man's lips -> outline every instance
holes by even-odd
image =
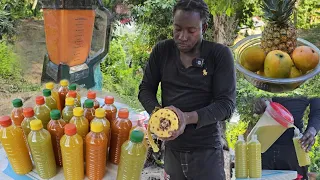
[[[183,48],[187,48],[189,46],[186,44],[178,44],[177,43],[178,47]]]

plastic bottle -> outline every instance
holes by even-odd
[[[51,91],[51,93],[52,97],[56,100],[58,110],[62,111],[60,100],[59,95],[59,93],[57,89],[55,89],[55,84],[53,82],[49,82],[45,84],[45,88],[48,89],[52,90]]]
[[[75,108],[74,103],[74,98],[66,98],[65,105],[66,105],[62,112],[62,116],[63,120],[67,123],[69,123],[69,122],[73,116],[73,109]]]
[[[50,118],[50,113],[51,109],[45,104],[45,101],[43,96],[37,96],[36,99],[36,105],[34,109],[35,115],[37,118],[38,119],[42,121],[43,126],[46,130],[47,127],[48,122],[49,124]]]
[[[51,110],[58,109],[57,107],[57,103],[55,99],[51,96],[51,90],[47,89],[44,89],[43,91],[43,95],[45,98],[45,102],[46,104]]]
[[[99,108],[95,110],[95,118],[91,121],[91,125],[94,122],[101,122],[103,125],[103,130],[107,137],[108,143],[108,149],[110,146],[110,141],[111,133],[111,129],[110,129],[111,127],[110,122],[106,119],[105,118],[105,113],[104,109],[100,108]],[[108,156],[108,152],[107,150],[107,154]]]
[[[141,175],[144,165],[146,158],[147,153],[147,149],[143,143],[144,135],[144,133],[138,130],[133,130],[130,136],[130,140],[127,141],[122,145],[121,150],[121,157],[118,169],[117,178],[117,180],[139,180],[141,179]]]
[[[24,118],[23,111],[23,107],[22,109],[23,104],[21,99],[14,99],[12,102],[14,108],[13,109],[11,113],[11,117],[15,125],[19,127],[21,126],[21,122],[22,122]]]
[[[21,124],[22,129],[24,133],[25,142],[26,142],[29,152],[30,150],[28,143],[28,134],[31,132],[30,123],[32,120],[37,120],[37,119],[34,115],[34,110],[30,107],[28,107],[23,109],[23,113],[25,117]]]
[[[100,122],[92,122],[91,125],[91,132],[87,135],[85,141],[86,139],[86,176],[91,180],[102,180],[105,174],[107,147],[107,138],[104,132],[103,131],[103,124]]]
[[[59,93],[59,97],[61,106],[61,109],[64,109],[65,105],[65,102],[66,96],[68,92],[68,84],[69,84],[68,80],[61,80],[60,83],[60,87],[58,93]]]
[[[12,119],[8,116],[3,116],[1,117],[0,118],[0,126],[1,124],[0,133],[0,141],[7,155],[9,161],[11,165],[14,172],[20,175],[26,174],[30,172],[32,169],[32,163],[30,158],[28,149],[25,142],[24,135],[22,129],[12,124]]]
[[[96,99],[96,92],[92,91],[88,91],[87,94],[87,98],[93,100],[94,104],[94,108],[96,109],[100,107],[100,105],[98,101]]]
[[[84,163],[83,156],[84,158],[83,149],[83,140],[81,136],[77,134],[77,130],[75,125],[73,124],[67,124],[65,127],[65,135],[61,138],[60,143],[62,155],[63,165],[64,176],[66,180],[80,180],[84,179]]]
[[[116,120],[117,109],[115,105],[114,104],[114,97],[110,96],[106,96],[105,99],[105,103],[102,108],[106,111],[106,118],[111,122],[115,120]]]
[[[94,106],[94,104],[92,100],[90,99],[86,99],[84,103],[84,115],[86,118],[87,120],[88,118],[89,123],[94,119],[95,115],[95,110],[93,106]]]
[[[60,144],[60,140],[64,134],[64,127],[66,124],[66,122],[65,121],[61,119],[61,115],[60,111],[56,109],[57,110],[52,110],[50,113],[51,120],[49,121],[47,129],[49,132],[51,136],[52,144],[54,152],[56,164],[59,166],[62,166],[62,158]]]
[[[123,143],[129,139],[129,134],[132,127],[132,123],[131,122],[128,118],[129,117],[129,113],[128,109],[124,108],[123,108],[119,110],[117,119],[111,123],[111,141],[110,148],[109,152],[110,156],[109,158],[112,163],[117,164],[119,163],[121,154],[121,147]]]
[[[81,107],[81,100],[80,102],[77,98],[77,92],[75,91],[69,91],[67,95],[66,96],[67,98],[72,97],[70,98],[74,98],[74,106],[77,107]]]
[[[146,140],[147,134],[147,130],[144,125],[144,122],[139,120],[138,122],[137,120],[137,125],[133,127],[132,128],[130,132],[130,135],[134,130],[138,130],[144,133],[144,136],[143,143],[147,148],[147,150],[149,146],[148,145],[147,138]]]
[[[244,139],[244,137],[243,135],[239,135],[238,138],[238,140],[235,145],[235,168],[236,178],[246,178],[248,177],[248,173],[247,156],[247,145]]]
[[[76,92],[76,96],[78,101],[81,102],[81,98],[80,94],[77,90],[77,85],[75,84],[70,84],[68,88],[69,88],[69,91],[75,91]]]
[[[248,146],[248,158],[249,176],[251,178],[261,178],[262,174],[262,170],[261,151],[261,145],[257,138],[257,135],[253,134],[251,139],[247,146]]]
[[[28,141],[32,155],[32,158],[35,164],[36,169],[39,176],[44,179],[49,179],[55,176],[56,174],[56,166],[53,149],[52,147],[51,136],[49,132],[43,128],[42,122],[39,120],[32,120],[30,123],[31,128],[31,132],[28,136]]]
[[[296,153],[298,161],[300,167],[306,166],[311,164],[310,158],[307,152],[305,152],[301,146],[300,142],[299,144],[300,137],[301,139],[303,135],[302,134],[298,128],[297,127],[294,131],[294,135],[293,140]]]

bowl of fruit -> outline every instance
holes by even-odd
[[[301,38],[298,38],[296,29],[292,23],[290,23],[290,18],[295,1],[296,0],[288,0],[274,1],[270,4],[268,0],[263,0],[263,11],[268,22],[262,33],[263,34],[249,36],[236,43],[233,47],[231,47],[236,61],[235,65],[238,71],[243,74],[246,79],[253,85],[259,89],[270,92],[277,93],[291,91],[297,88],[308,80],[320,73],[320,50],[313,44]]]

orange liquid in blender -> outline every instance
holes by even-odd
[[[51,61],[58,65],[62,63],[70,66],[74,66],[82,64],[86,61],[90,51],[95,17],[95,10],[71,10],[47,9],[43,9],[43,11],[45,26],[46,41],[48,53]]]

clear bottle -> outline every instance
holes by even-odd
[[[76,92],[76,96],[78,101],[81,102],[81,98],[80,94],[77,89],[77,85],[73,83],[74,84],[70,84],[68,88],[69,88],[69,91],[75,91]]]
[[[36,99],[36,105],[34,109],[35,115],[37,118],[38,119],[42,121],[43,126],[46,130],[47,127],[48,122],[49,124],[50,118],[50,113],[51,109],[45,104],[45,100],[43,96],[37,96]]]
[[[117,180],[139,180],[141,179],[141,175],[144,165],[146,158],[147,153],[147,149],[143,143],[144,135],[144,133],[138,130],[133,130],[130,136],[130,140],[127,141],[122,145],[121,150],[121,157],[118,169],[117,178]]]
[[[61,80],[60,83],[60,87],[58,91],[59,95],[60,102],[61,108],[62,109],[64,109],[65,105],[65,102],[66,96],[69,90],[68,89],[68,84],[69,84],[68,80]]]
[[[23,104],[21,99],[14,99],[12,102],[14,108],[13,109],[11,113],[11,116],[12,120],[16,126],[20,127],[21,126],[21,122],[22,122],[24,118],[23,111],[23,107],[22,109]]]
[[[73,116],[73,109],[75,108],[74,103],[74,98],[66,98],[65,103],[66,106],[65,107],[62,112],[62,116],[63,120],[67,123],[69,123],[69,122]]]
[[[109,158],[112,163],[115,164],[119,164],[120,160],[121,152],[121,147],[123,143],[129,139],[129,134],[131,130],[132,126],[132,122],[128,119],[129,115],[129,113],[128,109],[124,108],[123,108],[119,110],[117,119],[111,123],[111,141],[109,153],[110,154]]]
[[[132,128],[130,132],[131,135],[132,131],[137,130],[138,130],[144,133],[144,136],[143,143],[147,148],[147,150],[149,146],[148,145],[147,138],[146,140],[147,134],[147,129],[145,128],[143,120],[138,120],[137,123],[137,125],[133,127]]]
[[[48,130],[51,136],[52,144],[54,152],[56,164],[61,167],[62,165],[62,158],[60,144],[60,140],[64,134],[64,127],[66,124],[66,122],[62,119],[61,118],[61,114],[59,110],[55,109],[50,112],[50,115],[51,119],[48,124],[47,130]]]
[[[86,99],[84,103],[84,115],[86,118],[87,120],[88,118],[89,123],[94,119],[95,115],[94,103],[93,102],[91,99]]]
[[[43,95],[45,98],[45,102],[48,107],[52,110],[57,109],[57,103],[55,99],[51,96],[51,90],[47,89],[44,89],[43,91]]]
[[[246,178],[248,177],[248,173],[247,156],[247,145],[244,139],[244,137],[243,135],[239,135],[238,140],[235,145],[235,168],[236,178]]]
[[[81,107],[81,101],[78,100],[77,96],[77,92],[75,91],[69,91],[67,95],[66,94],[66,98],[74,98],[74,106],[77,107]]]
[[[65,127],[65,135],[61,138],[60,143],[62,155],[63,165],[64,176],[66,180],[80,180],[84,179],[84,161],[83,156],[84,158],[83,147],[83,140],[81,136],[77,134],[77,130],[75,125],[73,124],[67,124]]]
[[[257,135],[253,134],[251,139],[247,146],[248,146],[248,158],[249,176],[251,178],[261,178],[262,174],[262,169],[261,150],[261,145],[257,138]]]
[[[24,135],[22,129],[18,127],[13,124],[11,118],[8,116],[3,116],[1,117],[0,118],[0,126],[1,124],[0,133],[0,141],[7,155],[9,161],[11,165],[14,172],[20,175],[26,174],[30,172],[32,169],[32,164],[27,146],[25,142]]]
[[[107,145],[108,141],[106,136],[104,132],[103,131],[103,124],[100,122],[92,122],[91,125],[91,132],[87,135],[85,141],[86,139],[86,176],[91,180],[102,180],[105,174],[106,165]]]
[[[116,120],[117,110],[116,106],[114,104],[114,97],[112,96],[106,96],[104,101],[105,103],[102,107],[106,112],[106,118],[111,122],[115,120]]]
[[[308,153],[304,151],[299,142],[300,138],[302,138],[303,135],[302,134],[298,128],[295,128],[294,133],[294,135],[293,140],[296,153],[298,161],[300,167],[306,166],[311,164],[310,158]]]
[[[61,105],[60,101],[59,94],[58,90],[55,88],[55,84],[53,82],[49,82],[45,84],[45,88],[48,89],[49,89],[51,90],[51,94],[52,96],[55,100],[56,101],[58,110],[62,111]]]
[[[30,151],[28,143],[28,134],[31,132],[30,123],[32,120],[39,120],[34,116],[34,112],[33,108],[29,107],[27,107],[23,109],[23,113],[25,117],[21,124],[22,129],[24,133],[25,142],[26,142],[29,152]]]
[[[100,108],[99,108],[95,110],[95,117],[91,122],[91,123],[96,122],[101,122],[103,125],[103,130],[107,137],[108,143],[108,149],[110,146],[111,128],[110,122],[105,118],[105,113],[104,109]],[[108,152],[107,150],[107,154],[108,156]]]
[[[100,107],[100,105],[99,101],[96,100],[96,92],[92,91],[88,91],[87,94],[87,98],[93,100],[94,104],[94,109],[96,109]]]
[[[32,120],[30,123],[31,128],[31,132],[28,136],[28,141],[32,155],[32,158],[34,162],[37,172],[40,177],[44,179],[49,179],[55,176],[56,174],[56,165],[54,155],[50,133],[46,130],[43,127],[41,120]]]

